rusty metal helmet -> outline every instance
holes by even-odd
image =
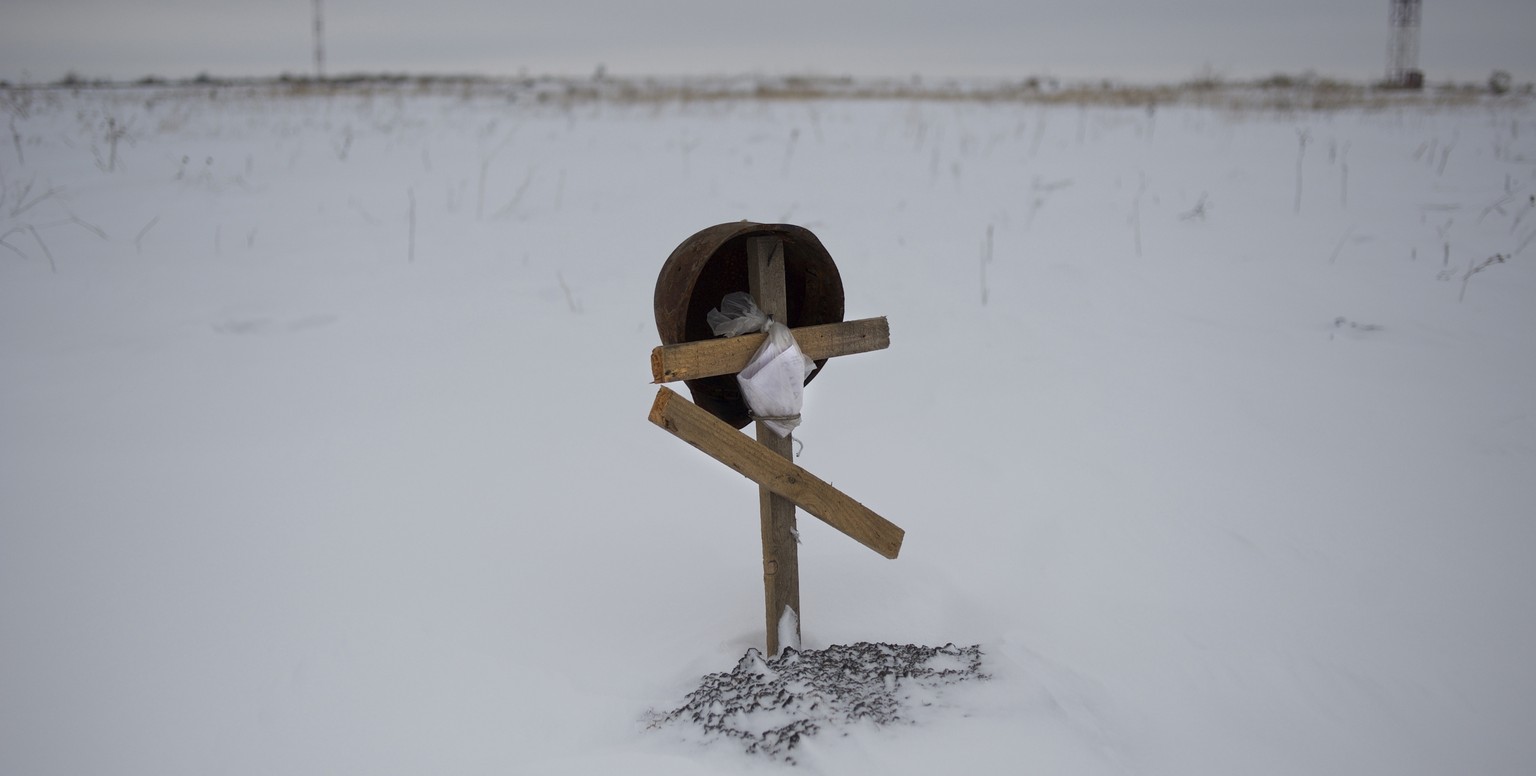
[[[670,255],[659,273],[654,298],[654,314],[663,345],[712,339],[716,337],[707,321],[707,312],[719,306],[726,293],[749,291],[747,242],[750,237],[779,236],[784,247],[787,324],[790,328],[841,322],[844,315],[844,295],[840,274],[824,246],[811,232],[800,226],[742,221],[709,226],[685,240]],[[696,404],[738,429],[750,423],[750,415],[734,374],[685,381]],[[817,369],[806,378],[806,384],[819,374],[827,359],[816,361]]]

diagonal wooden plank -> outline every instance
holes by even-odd
[[[737,373],[746,366],[766,335],[756,333],[742,336],[660,346],[652,350],[651,359],[654,384]],[[884,316],[846,322],[796,328],[791,330],[803,353],[815,360],[874,351],[890,347],[889,323]]]
[[[659,391],[649,415],[649,420],[762,486],[792,501],[802,509],[886,558],[896,559],[904,538],[904,530],[792,462],[778,455],[663,385]]]

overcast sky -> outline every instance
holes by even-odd
[[[785,74],[1018,77],[1049,74],[1066,79],[1183,80],[1207,72],[1231,78],[1309,71],[1356,80],[1381,78],[1386,69],[1389,0],[783,0],[750,3],[737,0],[588,0],[323,0],[327,74],[374,72],[586,75],[602,64],[611,75]],[[87,78],[250,76],[313,72],[313,0],[0,0],[0,79],[16,82],[53,81],[72,71]],[[1510,71],[1519,83],[1536,81],[1536,0],[1424,0],[1420,63],[1429,81],[1484,81],[1495,68]]]

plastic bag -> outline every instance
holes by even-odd
[[[756,306],[749,293],[733,292],[724,298],[719,309],[710,311],[706,319],[716,335],[729,337],[760,331],[766,332],[767,336],[748,364],[736,377],[753,418],[764,423],[781,437],[787,436],[799,425],[805,380],[815,368],[815,363],[803,354],[787,326],[773,320]]]
[[[733,292],[724,297],[719,308],[710,310],[707,316],[707,321],[716,336],[732,337],[766,330],[770,319],[768,315],[757,307],[750,294],[743,292]]]

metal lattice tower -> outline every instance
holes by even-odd
[[[1406,87],[1423,82],[1418,66],[1418,53],[1420,33],[1421,0],[1391,0],[1390,18],[1391,38],[1389,44],[1387,82],[1393,86]]]

